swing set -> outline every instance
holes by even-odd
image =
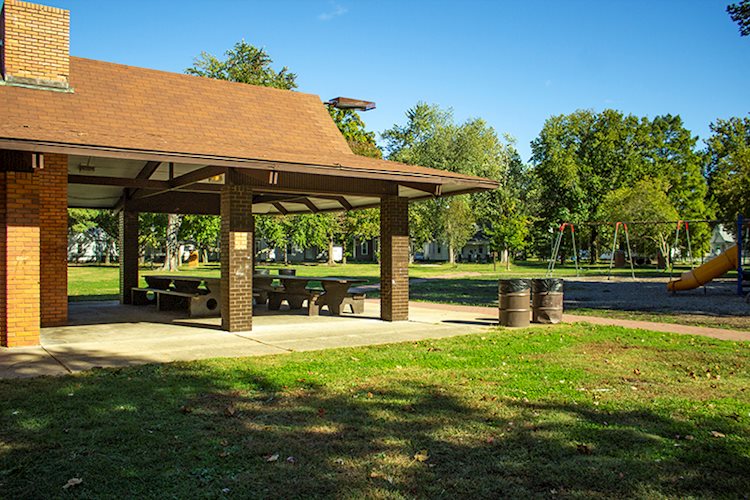
[[[607,279],[611,280],[611,273],[615,263],[615,256],[617,252],[620,234],[624,234],[627,251],[627,258],[631,272],[631,277],[635,280],[634,264],[628,224],[672,224],[676,221],[661,221],[657,222],[645,221],[627,222],[619,221],[614,223],[614,232],[612,242],[612,249],[609,260]],[[560,254],[560,250],[565,233],[565,228],[570,228],[570,235],[572,242],[573,256],[576,272],[576,276],[580,276],[580,270],[575,235],[575,224],[566,222],[559,226],[557,237],[554,243],[551,257],[548,266],[546,276],[551,277],[554,273],[555,266]],[[665,257],[670,271],[670,282],[672,278],[674,259],[672,255],[680,243],[680,234],[684,231],[687,249],[687,256],[692,270],[694,266],[690,237],[689,222],[719,222],[706,220],[697,221],[677,220],[674,242],[672,247]],[[592,225],[604,224],[599,222],[585,223],[583,224]]]

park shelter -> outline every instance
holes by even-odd
[[[408,204],[410,200],[496,188],[495,181],[450,172],[353,155],[319,97],[314,95],[139,68],[69,56],[69,11],[13,0],[6,0],[0,18],[1,49],[0,131],[0,346],[37,345],[41,327],[64,325],[67,320],[67,207],[106,208],[118,211],[120,227],[120,302],[129,303],[131,288],[138,285],[138,212],[221,215],[221,326],[230,332],[252,329],[253,214],[291,214],[379,207],[381,211],[381,319],[391,321],[408,318]]]

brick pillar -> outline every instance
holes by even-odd
[[[9,171],[0,173],[0,265],[0,345],[8,347],[35,345],[39,344],[40,327],[40,275],[39,180],[38,175],[32,172]]]
[[[221,192],[221,302],[222,328],[228,331],[248,331],[252,329],[252,310],[253,306],[252,285],[254,246],[254,218],[252,212],[252,187],[243,183],[243,180],[232,171],[226,173],[226,181]]]
[[[409,285],[408,280],[409,246],[408,213],[408,199],[396,196],[386,196],[381,199],[380,217],[381,223],[381,262],[380,266],[381,276],[381,319],[388,321],[395,321],[408,320]]]
[[[41,327],[65,325],[67,321],[68,309],[67,278],[67,228],[68,224],[67,205],[67,191],[68,159],[67,155],[53,154],[44,154],[44,168],[38,172],[40,185],[39,198],[40,247],[41,252],[40,275]]]
[[[119,266],[120,300],[121,304],[131,304],[131,289],[138,286],[139,280],[138,267],[139,255],[138,234],[139,230],[138,223],[138,213],[130,211],[122,210],[119,214]]]

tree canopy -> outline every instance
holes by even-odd
[[[225,59],[220,59],[213,55],[203,52],[195,59],[192,67],[186,69],[186,73],[198,76],[249,84],[289,90],[297,88],[296,74],[290,72],[286,66],[277,71],[272,68],[273,61],[268,53],[262,48],[258,48],[242,40],[224,53]]]
[[[738,214],[749,215],[750,207],[750,117],[739,118],[735,117],[727,120],[719,119],[710,126],[712,134],[707,141],[707,152],[708,158],[707,171],[711,195],[717,206],[717,211],[721,219],[728,222],[735,220]]]
[[[742,0],[740,2],[728,5],[726,9],[732,20],[738,24],[741,37],[750,35],[750,0]]]

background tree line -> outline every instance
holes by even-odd
[[[495,179],[501,186],[493,191],[413,202],[409,212],[413,252],[434,240],[449,247],[450,261],[476,233],[489,240],[491,252],[501,256],[525,255],[548,256],[554,231],[562,221],[578,224],[577,235],[592,260],[611,244],[612,222],[625,220],[654,221],[632,229],[635,246],[640,253],[668,252],[673,226],[656,222],[669,220],[719,218],[729,222],[739,213],[750,213],[750,118],[719,119],[711,125],[712,133],[702,148],[678,115],[639,117],[608,108],[600,112],[585,110],[549,117],[533,142],[530,163],[523,163],[510,136],[502,136],[479,117],[457,124],[451,110],[419,102],[406,113],[405,120],[382,133],[383,152],[378,146],[374,133],[367,130],[358,112],[329,108],[331,116],[355,154],[391,160]],[[355,240],[373,239],[379,235],[379,211],[371,209],[336,213],[278,216],[256,215],[256,234],[274,248],[284,249],[279,259],[286,260],[286,248],[327,248],[330,263],[333,244],[341,244],[350,256]],[[274,71],[269,54],[241,40],[220,59],[204,52],[186,72],[193,75],[294,90],[297,76],[285,67]],[[141,244],[166,249],[166,268],[177,267],[175,246],[178,240],[194,241],[203,257],[218,247],[219,217],[141,214]],[[117,227],[114,215],[104,210],[70,210],[70,231],[78,234],[99,226],[114,244]],[[708,225],[691,226],[695,250],[706,249],[710,235]],[[580,225],[595,222],[601,225]]]

